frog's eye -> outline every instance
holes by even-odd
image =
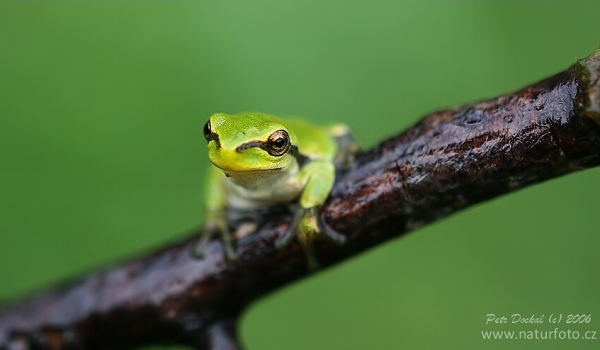
[[[207,142],[209,142],[211,138],[211,128],[210,121],[208,121],[204,126],[203,133],[204,131],[204,136]]]
[[[268,139],[267,144],[267,149],[269,154],[273,156],[280,156],[284,154],[288,151],[290,147],[290,143],[289,134],[284,130],[278,130],[271,134]]]

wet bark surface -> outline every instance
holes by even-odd
[[[351,168],[339,173],[335,186],[322,211],[323,220],[333,229],[347,236],[347,243],[340,246],[324,239],[314,242],[314,251],[322,269],[388,240],[399,236],[472,205],[552,178],[600,164],[600,99],[598,75],[600,71],[600,50],[567,70],[517,92],[486,101],[433,113],[406,131],[358,155]],[[238,349],[235,332],[237,316],[252,301],[304,276],[317,272],[309,269],[301,246],[295,242],[280,251],[274,247],[275,240],[286,231],[291,217],[285,210],[275,209],[259,215],[257,231],[237,240],[237,261],[226,261],[221,243],[213,240],[204,259],[193,258],[191,254],[197,235],[148,255],[136,258],[0,308],[0,349],[128,349],[151,344],[183,344],[199,349]]]

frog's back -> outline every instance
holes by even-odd
[[[337,126],[332,127],[315,125],[301,119],[286,119],[285,124],[294,134],[296,136],[299,150],[301,154],[313,159],[323,159],[332,160],[336,155],[338,147],[334,137],[332,128],[336,128]]]

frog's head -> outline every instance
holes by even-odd
[[[226,175],[231,176],[242,173],[253,172],[274,172],[287,170],[295,163],[298,153],[295,136],[285,125],[283,121],[273,116],[251,112],[244,112],[233,115],[229,115],[222,113],[213,114],[204,127],[204,136],[208,143],[208,155],[211,162],[216,166],[224,171]]]

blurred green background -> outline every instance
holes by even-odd
[[[320,122],[342,121],[351,125],[365,149],[409,126],[430,111],[506,93],[562,70],[599,47],[600,2],[516,3],[411,2],[361,3],[328,2],[266,3],[253,2],[101,3],[1,3],[0,17],[0,299],[9,299],[122,258],[142,253],[182,237],[202,222],[202,189],[207,161],[201,127],[211,113],[256,110],[281,115],[299,115]],[[559,324],[560,330],[595,331],[600,338],[600,238],[597,224],[600,169],[592,169],[527,189],[475,207],[372,250],[323,273],[294,284],[254,304],[244,315],[240,334],[248,349],[482,349],[597,349],[599,340],[482,340],[481,331],[555,329],[546,320],[550,314],[592,314],[592,323],[580,325]],[[488,313],[547,317],[542,325],[485,325]]]

